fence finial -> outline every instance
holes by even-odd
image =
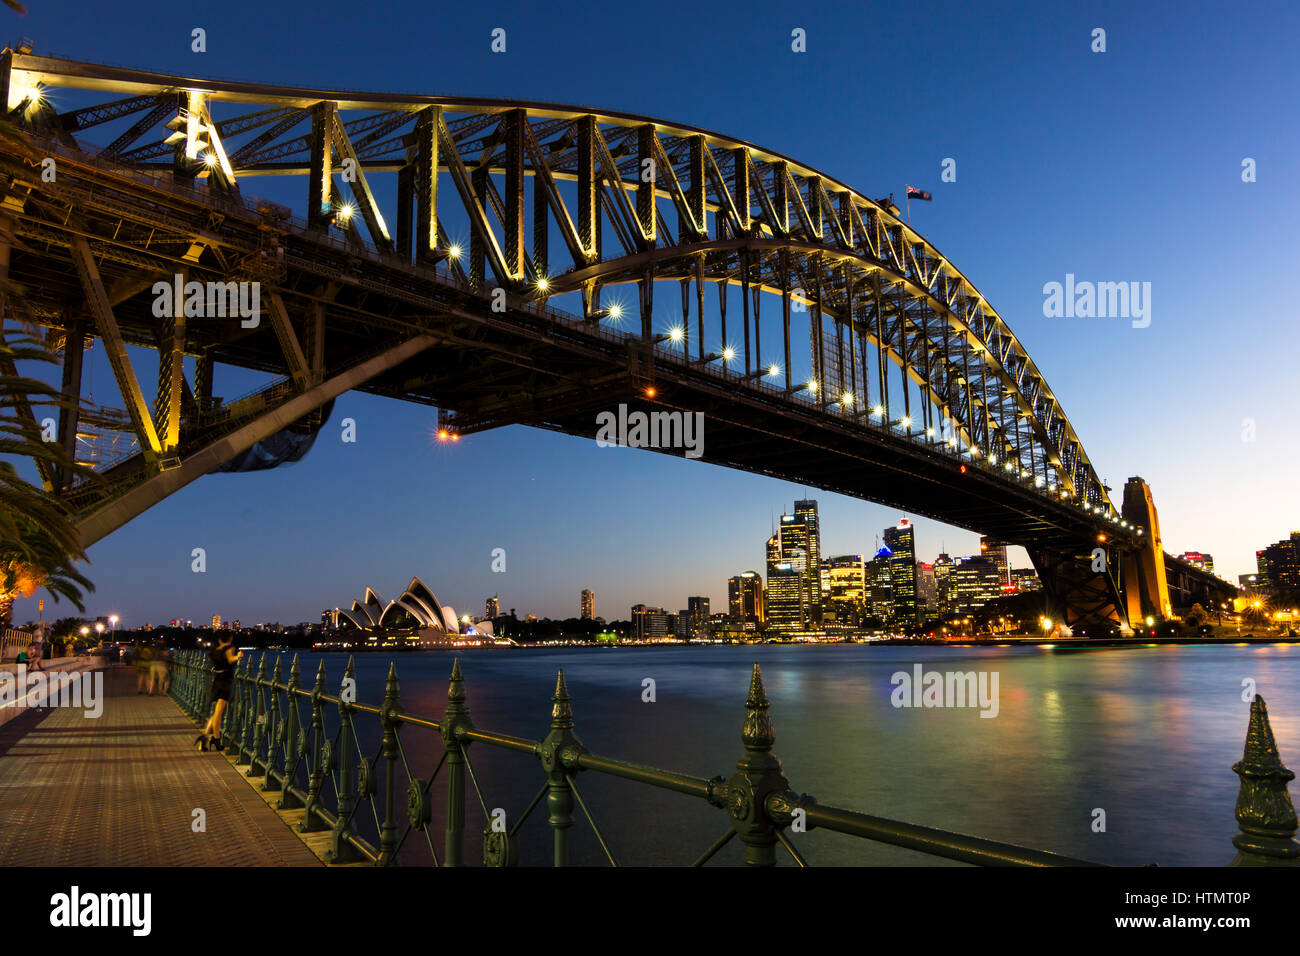
[[[1297,828],[1297,817],[1287,785],[1296,776],[1281,761],[1270,724],[1265,700],[1256,694],[1252,702],[1243,758],[1231,767],[1241,780],[1235,815],[1241,830],[1232,840],[1238,851],[1230,866],[1283,865],[1300,863],[1300,846],[1294,839]]]
[[[552,700],[552,729],[571,729],[574,725],[572,711],[570,706],[571,698],[567,689],[563,669],[559,668],[557,674],[557,681]]]
[[[775,741],[775,735],[769,712],[770,704],[765,691],[759,664],[754,663],[746,705],[746,715],[742,731],[742,740],[747,750],[762,751],[771,749]]]

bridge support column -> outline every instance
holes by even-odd
[[[68,404],[59,410],[58,436],[62,449],[69,462],[75,463],[76,449],[76,436],[79,423],[85,340],[85,322],[79,318],[69,323],[64,343],[61,390],[63,398]],[[59,476],[59,489],[65,489],[71,484],[72,474],[71,469],[61,469]]]
[[[1136,557],[1135,566],[1137,591],[1140,595],[1141,615],[1168,619],[1173,613],[1164,561],[1164,555],[1157,514],[1149,486],[1141,477],[1132,477],[1125,484],[1122,514],[1129,523],[1143,530],[1142,545]]]

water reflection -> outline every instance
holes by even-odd
[[[1300,656],[1280,647],[1160,647],[1082,652],[1012,647],[871,647],[838,645],[482,651],[461,657],[471,715],[477,727],[538,739],[547,731],[556,668],[564,667],[580,740],[595,753],[703,776],[730,775],[741,752],[740,731],[750,665],[762,664],[777,736],[775,749],[794,788],[829,804],[1115,864],[1221,865],[1231,858],[1237,778],[1229,769],[1242,753],[1248,713],[1241,682],[1250,677],[1267,701],[1283,760],[1300,765]],[[728,826],[723,812],[690,798],[584,772],[577,783],[620,864],[688,864]],[[894,708],[891,675],[919,663],[928,671],[998,671],[1000,694],[998,717],[981,719],[979,708]],[[489,811],[501,806],[512,823],[544,780],[535,759],[475,744],[469,753]],[[799,838],[801,849],[813,865],[942,864],[933,858],[816,830]],[[403,707],[434,718],[445,708],[449,654],[397,655]],[[379,654],[356,657],[359,699],[379,703],[390,658]],[[544,803],[522,831],[522,861],[546,865],[551,857]],[[432,735],[407,727],[401,737],[416,774],[427,777],[441,752]],[[600,850],[581,819],[573,829],[572,862],[599,864]],[[467,852],[476,863],[484,815],[471,787],[467,802]],[[375,721],[358,719],[363,747],[373,755],[379,742]],[[331,687],[341,678],[345,655],[325,655]],[[441,847],[442,778],[435,786],[435,845]],[[403,851],[412,863],[425,859],[413,834]],[[642,680],[656,680],[656,702],[642,702]],[[741,857],[735,844],[714,859],[734,865]],[[1105,810],[1106,832],[1091,829],[1096,809]],[[303,659],[301,672],[314,675],[317,660]]]

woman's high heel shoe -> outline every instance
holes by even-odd
[[[201,751],[206,752],[208,749],[208,743],[206,735],[200,734],[194,741],[195,744],[199,745]]]
[[[212,749],[218,752],[224,752],[224,743],[221,737],[218,736],[213,739],[212,744]]]

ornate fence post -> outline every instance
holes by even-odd
[[[547,804],[549,813],[548,822],[553,832],[554,851],[553,864],[557,867],[568,866],[568,832],[573,824],[573,795],[564,761],[565,752],[583,747],[573,731],[574,723],[570,704],[571,700],[561,667],[558,671],[556,685],[552,700],[552,719],[549,733],[539,745],[538,755],[548,776]]]
[[[248,715],[252,722],[253,738],[248,760],[249,765],[245,775],[250,778],[258,775],[258,758],[265,732],[265,716],[262,689],[266,676],[266,653],[264,650],[260,659],[256,676],[252,683],[252,707]]]
[[[745,753],[737,763],[737,771],[727,783],[727,809],[734,829],[745,845],[745,863],[750,866],[774,866],[775,862],[776,833],[767,814],[767,802],[770,794],[789,792],[789,784],[782,772],[780,761],[771,754],[775,736],[759,665],[755,662],[746,703],[746,715],[742,731]]]
[[[1238,852],[1229,866],[1261,866],[1294,865],[1300,862],[1300,846],[1294,839],[1297,829],[1297,816],[1287,785],[1296,775],[1282,764],[1272,732],[1264,699],[1256,694],[1252,702],[1243,759],[1231,767],[1241,780],[1235,815],[1241,831],[1232,841]]]
[[[284,784],[277,805],[278,809],[290,809],[300,807],[303,803],[293,792],[298,767],[306,751],[306,733],[298,727],[298,700],[300,688],[300,673],[298,656],[296,652],[291,662],[286,693],[287,723],[285,737],[285,759]]]
[[[239,724],[236,730],[238,743],[236,765],[251,764],[252,752],[251,737],[253,730],[254,695],[255,691],[251,657],[241,659],[242,669],[236,669],[236,693],[240,699],[239,710]]]
[[[228,752],[233,752],[236,766],[246,762],[244,750],[241,738],[245,721],[246,707],[247,657],[241,657],[235,664],[232,679],[232,690],[228,708],[230,732],[226,736],[229,741]]]
[[[386,682],[384,699],[380,709],[383,726],[382,754],[385,761],[385,808],[384,819],[380,829],[380,855],[378,865],[397,865],[398,828],[395,816],[396,798],[396,767],[399,756],[398,735],[401,725],[398,715],[400,711],[399,686],[395,664],[390,661],[390,670]]]
[[[311,694],[312,708],[311,731],[314,762],[310,769],[308,797],[305,806],[304,818],[299,825],[300,832],[310,832],[323,829],[324,825],[316,815],[315,810],[319,806],[325,771],[324,767],[323,746],[325,739],[324,730],[323,699],[326,692],[326,672],[323,658],[319,662],[316,680]]]
[[[354,705],[356,700],[354,660],[350,655],[340,690],[338,708],[340,721],[339,728],[338,764],[339,770],[337,816],[333,829],[331,849],[326,853],[327,861],[334,863],[348,862],[358,858],[358,853],[347,838],[351,835],[352,816],[357,805],[357,798],[354,792],[352,745],[354,733],[353,722]]]
[[[447,756],[447,773],[448,785],[446,809],[444,866],[459,866],[463,864],[463,847],[465,824],[465,750],[468,745],[458,738],[458,730],[473,728],[468,709],[465,705],[466,696],[458,658],[454,661],[448,689],[448,704],[439,730]]]
[[[276,750],[283,735],[283,725],[280,709],[281,655],[277,653],[271,677],[270,690],[270,708],[267,723],[268,730],[265,763],[265,776],[260,789],[270,792],[278,791],[282,786],[274,777],[276,766]]]
[[[200,654],[198,672],[200,680],[199,697],[200,716],[205,722],[212,712],[214,704],[212,698],[213,670],[210,659],[207,655]]]

